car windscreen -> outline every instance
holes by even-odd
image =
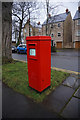
[[[18,47],[26,48],[26,45],[21,45]]]

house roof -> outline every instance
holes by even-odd
[[[77,10],[74,16],[73,20],[80,19],[80,14],[79,10]]]
[[[64,13],[53,16],[50,18],[49,17],[48,23],[53,23],[65,21],[66,18],[70,12],[66,13]],[[46,24],[46,19],[43,24],[43,25]]]
[[[30,22],[30,24],[32,27],[41,28],[42,28],[42,25],[40,23],[39,25],[35,22]],[[25,29],[25,25],[29,23],[27,21],[24,26]]]

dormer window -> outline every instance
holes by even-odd
[[[79,38],[80,34],[80,30],[79,29],[76,33],[76,37],[77,35]]]

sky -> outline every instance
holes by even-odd
[[[59,7],[57,11],[58,11],[57,14],[65,13],[65,10],[68,8],[71,13],[72,18],[73,18],[78,8],[78,5],[79,3],[78,4],[79,0],[61,0],[61,2],[59,0],[56,0],[56,2],[53,2],[53,0],[49,0],[52,1],[52,4],[56,5],[56,4],[61,4],[62,6]],[[43,16],[40,16],[40,22],[41,22],[41,25],[44,21],[46,19],[46,14],[43,14]],[[41,0],[44,1],[44,0]],[[55,0],[54,1],[55,1]],[[44,12],[44,11],[43,11]]]
[[[80,6],[80,0],[49,0],[51,4],[56,5],[56,4],[60,4],[63,5],[59,7],[56,14],[66,13],[65,12],[65,10],[68,8],[71,13],[72,18],[73,18],[78,8],[78,3]],[[37,22],[41,21],[39,22],[42,24],[46,19],[46,11],[44,11],[44,7],[42,10],[42,7],[40,11],[41,13],[41,14],[36,21]],[[19,2],[23,2],[32,1],[34,0],[13,0],[14,2],[18,1]],[[36,2],[46,2],[46,0],[36,0]]]
[[[78,8],[78,5],[80,5],[80,0],[48,0],[52,3],[50,4],[57,5],[55,4],[59,4],[63,5],[59,7],[56,14],[54,15],[58,14],[65,13],[65,10],[68,9],[69,9],[69,10],[71,13],[72,18],[73,18]],[[44,8],[40,10],[41,14],[36,21],[38,23],[39,21],[42,25],[43,23],[46,19],[46,10],[45,12]],[[31,1],[33,0],[13,0],[14,2],[18,1],[19,2],[24,2]],[[38,2],[42,2],[40,1],[44,2],[47,0],[36,0]]]

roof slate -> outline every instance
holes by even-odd
[[[80,19],[80,12],[77,10],[74,16],[73,20]]]
[[[52,16],[50,19],[49,17],[48,23],[53,23],[65,21],[67,17],[70,12],[66,13],[63,13],[58,15]],[[46,21],[44,21],[43,25],[46,24]]]

